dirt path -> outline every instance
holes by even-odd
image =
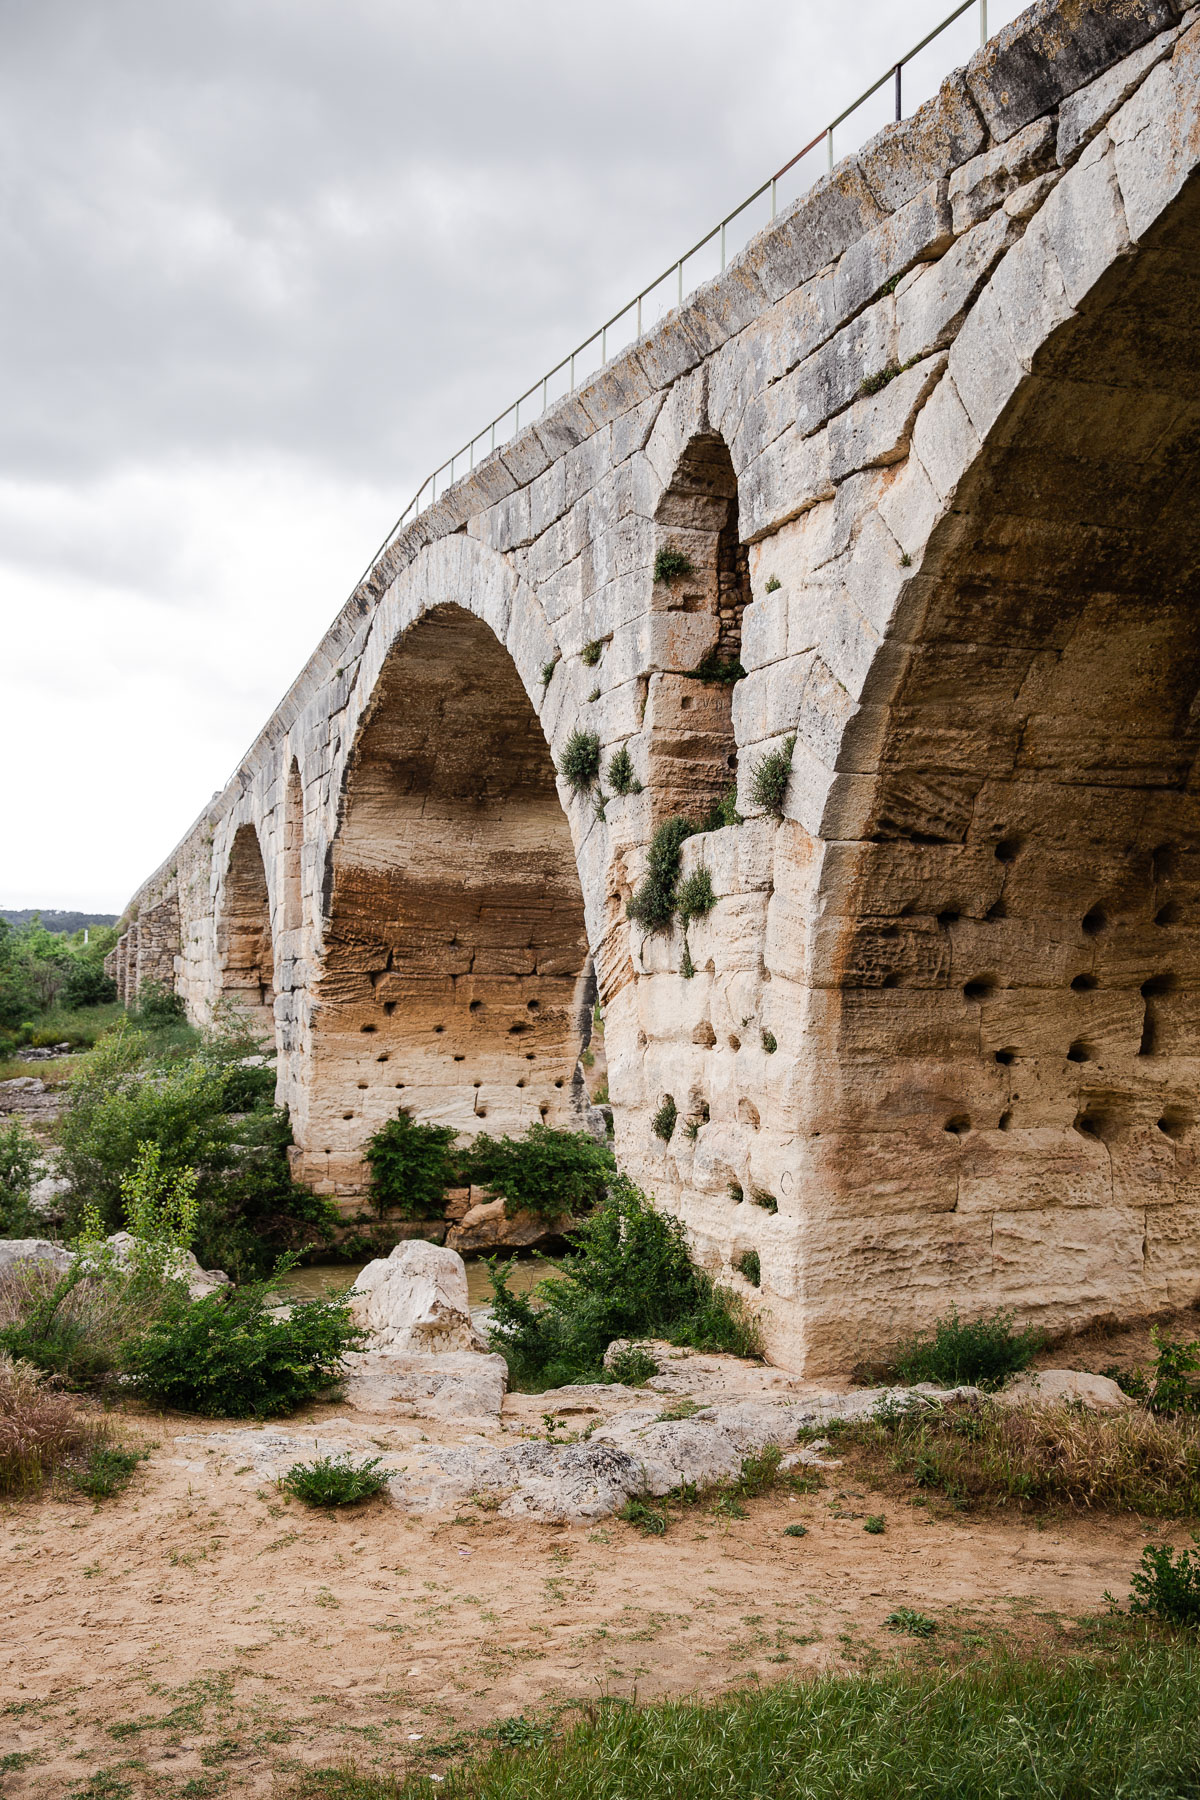
[[[1074,1617],[1100,1609],[1105,1588],[1123,1596],[1147,1533],[1133,1519],[1034,1522],[1003,1518],[930,1520],[927,1510],[867,1493],[847,1472],[830,1471],[828,1488],[811,1496],[749,1501],[745,1521],[725,1521],[697,1508],[656,1539],[616,1521],[573,1528],[505,1521],[474,1507],[452,1521],[410,1518],[381,1501],[348,1514],[315,1514],[195,1447],[196,1422],[138,1417],[124,1433],[158,1442],[125,1495],[100,1505],[54,1500],[6,1507],[0,1515],[0,1793],[8,1800],[122,1800],[123,1795],[269,1795],[295,1766],[354,1758],[365,1768],[440,1767],[432,1751],[495,1721],[601,1695],[709,1694],[732,1685],[895,1654],[898,1640],[883,1622],[896,1605],[937,1616],[944,1639],[1031,1612]],[[886,1532],[866,1534],[864,1515],[883,1513]],[[794,1522],[808,1527],[803,1537],[782,1534]]]

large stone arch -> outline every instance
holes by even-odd
[[[275,962],[268,883],[258,830],[252,822],[239,825],[232,837],[217,915],[216,941],[219,973],[219,1001],[243,1016],[250,1029],[266,1044],[275,1045]]]
[[[302,1173],[327,1190],[352,1193],[364,1187],[363,1146],[372,1133],[399,1110],[470,1133],[519,1131],[536,1122],[586,1126],[588,1110],[579,1059],[588,1037],[594,989],[582,891],[550,749],[516,665],[490,623],[462,605],[438,600],[394,636],[381,660],[348,757],[324,900],[322,969],[314,998]]]
[[[805,1096],[804,1283],[812,1353],[820,1360],[852,1360],[852,1344],[880,1347],[953,1302],[970,1311],[1006,1304],[1052,1328],[1193,1301],[1200,1291],[1200,785],[1200,538],[1193,499],[1200,474],[1200,188],[1195,181],[1134,247],[1126,233],[1110,155],[1076,171],[1072,245],[1080,262],[1057,288],[1043,253],[1040,294],[1027,293],[1028,368],[993,421],[930,534],[864,686],[825,809],[808,1034],[827,1071]],[[927,463],[954,455],[949,403],[971,393],[969,362],[924,440]],[[1079,236],[1083,198],[1106,229],[1089,245]],[[998,289],[1012,341],[1015,287],[1011,275]]]

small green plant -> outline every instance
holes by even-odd
[[[678,1116],[678,1109],[673,1096],[667,1094],[651,1118],[651,1128],[654,1134],[664,1142],[669,1142],[675,1130]]]
[[[1014,1314],[1002,1310],[975,1321],[961,1320],[955,1307],[947,1318],[936,1322],[931,1336],[919,1334],[897,1347],[891,1363],[896,1376],[905,1383],[931,1382],[946,1386],[969,1384],[990,1388],[1000,1385],[1006,1378],[1027,1368],[1044,1343],[1043,1333],[1032,1327],[1014,1331]]]
[[[681,956],[680,971],[682,978],[690,981],[695,975],[695,965],[691,953],[690,946],[685,937]]]
[[[798,1538],[807,1535],[808,1529],[806,1526],[800,1523],[794,1523],[785,1527],[782,1534],[789,1537]]]
[[[702,820],[698,830],[705,833],[715,831],[729,826],[741,824],[743,820],[736,807],[737,785],[734,781],[718,801],[713,804]]]
[[[731,1180],[727,1185],[727,1191],[731,1200],[736,1204],[741,1204],[744,1199],[744,1191],[742,1185],[735,1181]]]
[[[714,646],[691,672],[693,677],[708,685],[731,686],[745,677],[746,670],[737,657],[722,658]]]
[[[543,690],[547,689],[552,679],[560,658],[557,654],[552,658],[543,664],[541,670],[541,677]]]
[[[781,588],[782,584],[775,575],[771,575],[768,579],[765,585],[765,592],[770,593],[777,591]]]
[[[601,689],[595,686],[590,692],[587,698],[589,704],[593,704],[601,698]]]
[[[69,1471],[67,1477],[71,1486],[88,1497],[96,1500],[111,1497],[127,1486],[138,1464],[150,1456],[147,1450],[126,1450],[117,1446],[101,1445],[92,1450],[84,1464]]]
[[[642,792],[642,785],[636,777],[631,756],[627,747],[622,745],[613,755],[608,763],[607,778],[614,793],[620,796]]]
[[[692,822],[679,815],[667,820],[656,829],[650,845],[647,874],[627,904],[627,916],[650,932],[668,929],[673,922],[682,843],[696,830]]]
[[[1157,1352],[1149,1382],[1144,1384],[1144,1402],[1152,1411],[1160,1413],[1200,1413],[1200,1384],[1190,1378],[1200,1369],[1200,1341],[1169,1340],[1155,1326],[1150,1332]]]
[[[45,1229],[45,1222],[29,1206],[31,1190],[41,1161],[41,1146],[16,1118],[0,1127],[0,1236],[11,1238],[39,1236]]]
[[[559,765],[559,773],[573,791],[580,795],[590,793],[598,781],[600,770],[600,740],[596,733],[577,728],[570,734]]]
[[[763,1028],[761,1035],[761,1041],[764,1052],[768,1054],[774,1054],[778,1047],[777,1040],[773,1032]]]
[[[884,1534],[886,1528],[886,1518],[881,1515],[868,1515],[864,1522],[863,1530],[869,1534],[876,1535]]]
[[[705,867],[701,867],[688,876],[678,887],[676,897],[676,909],[681,923],[685,928],[693,919],[706,916],[715,906],[717,898],[713,888],[710,871]]]
[[[911,553],[903,552],[900,558],[900,566],[905,567],[910,567],[912,563]]]
[[[654,562],[653,578],[656,583],[665,582],[692,575],[694,571],[694,566],[690,558],[684,553],[672,548],[663,548],[658,551]]]
[[[755,1250],[749,1250],[742,1253],[733,1264],[734,1268],[748,1281],[755,1287],[761,1286],[761,1261],[759,1252]]]
[[[397,1212],[405,1219],[438,1217],[444,1210],[446,1189],[457,1182],[458,1172],[453,1150],[457,1134],[451,1127],[415,1122],[409,1114],[402,1111],[373,1134],[363,1152],[371,1171],[371,1199],[380,1217]]]
[[[656,1417],[656,1422],[678,1422],[691,1417],[702,1410],[700,1404],[690,1397],[683,1397],[664,1408]]]
[[[666,1508],[643,1499],[629,1497],[617,1512],[616,1517],[637,1527],[646,1535],[664,1535],[667,1529]]]
[[[915,1637],[925,1639],[932,1637],[937,1631],[936,1621],[927,1615],[908,1607],[898,1607],[886,1617],[884,1623],[891,1630]]]
[[[1140,1566],[1131,1577],[1130,1613],[1153,1616],[1175,1625],[1200,1629],[1200,1534],[1191,1534],[1195,1550],[1183,1549],[1176,1554],[1170,1546],[1145,1546]]]
[[[643,1387],[660,1372],[658,1364],[642,1344],[627,1344],[608,1359],[605,1378],[612,1384],[636,1387]]]
[[[729,1490],[719,1493],[714,1501],[713,1512],[717,1517],[740,1521],[748,1519],[749,1514],[736,1491]]]
[[[756,1186],[751,1189],[750,1197],[752,1204],[773,1215],[778,1213],[778,1203],[775,1197],[768,1191]]]
[[[754,803],[769,813],[782,817],[796,740],[795,734],[791,734],[779,748],[764,754],[751,770],[751,795]]]
[[[498,1140],[482,1133],[462,1156],[459,1169],[467,1181],[504,1197],[513,1211],[526,1211],[544,1219],[583,1215],[602,1201],[617,1167],[612,1151],[583,1131],[571,1132],[535,1123],[523,1138],[504,1137]]]
[[[594,667],[598,665],[601,659],[605,645],[601,638],[590,642],[584,646],[580,654],[583,664],[588,667]]]
[[[553,1734],[548,1728],[525,1719],[523,1715],[502,1720],[495,1728],[495,1737],[498,1744],[509,1750],[536,1748],[550,1741]]]
[[[331,1508],[360,1503],[381,1493],[386,1488],[387,1476],[380,1472],[381,1457],[370,1458],[355,1466],[347,1452],[337,1457],[326,1456],[307,1463],[295,1463],[278,1482],[280,1489],[312,1507]]]

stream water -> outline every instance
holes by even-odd
[[[350,1286],[365,1264],[361,1263],[313,1264],[295,1269],[280,1282],[281,1288],[303,1299],[320,1298],[331,1292],[340,1293]],[[512,1273],[511,1287],[514,1292],[524,1293],[542,1279],[555,1274],[554,1265],[541,1256],[518,1258]],[[485,1262],[478,1260],[466,1262],[470,1306],[475,1307],[488,1304],[492,1295]]]

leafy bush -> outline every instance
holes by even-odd
[[[627,1344],[609,1358],[604,1374],[610,1384],[637,1387],[644,1386],[653,1377],[659,1373],[659,1365],[642,1345]]]
[[[1131,1577],[1130,1613],[1154,1616],[1172,1624],[1200,1629],[1200,1535],[1193,1534],[1192,1540],[1195,1550],[1182,1549],[1177,1555],[1170,1546],[1145,1546],[1140,1567]]]
[[[64,984],[62,996],[64,1004],[69,1008],[78,1009],[110,1004],[117,999],[116,983],[105,973],[101,963],[78,961],[68,972]]]
[[[686,927],[693,918],[706,916],[716,904],[717,897],[714,891],[709,870],[705,867],[701,867],[683,881],[677,890],[676,905],[681,924]]]
[[[965,1321],[954,1308],[949,1316],[936,1322],[931,1337],[921,1333],[900,1344],[892,1356],[892,1370],[903,1382],[931,1382],[946,1386],[972,1384],[987,1388],[999,1386],[1006,1378],[1027,1368],[1044,1343],[1043,1334],[1034,1327],[1014,1332],[1014,1314],[1002,1310],[982,1319]]]
[[[345,1353],[361,1344],[364,1334],[351,1320],[349,1296],[293,1304],[288,1316],[268,1310],[269,1283],[258,1282],[193,1301],[176,1288],[144,1335],[128,1346],[124,1368],[139,1391],[165,1405],[207,1416],[270,1417],[294,1410],[337,1384]]]
[[[734,781],[718,801],[713,804],[701,822],[698,829],[703,832],[710,832],[743,823],[742,815],[738,812],[736,804],[737,794],[737,785]]]
[[[627,916],[649,932],[669,929],[674,917],[681,846],[696,830],[694,823],[680,816],[675,816],[662,823],[653,834],[649,852],[647,875],[627,904]]]
[[[457,1134],[452,1127],[417,1123],[404,1111],[372,1135],[364,1154],[371,1170],[371,1197],[381,1217],[392,1211],[407,1219],[437,1217],[444,1209],[446,1189],[458,1182],[458,1171],[453,1149]]]
[[[616,1177],[602,1206],[572,1234],[572,1253],[563,1262],[561,1276],[540,1285],[531,1296],[511,1293],[507,1281],[513,1265],[489,1265],[494,1297],[492,1343],[507,1359],[514,1385],[530,1392],[577,1381],[602,1379],[603,1352],[614,1339],[656,1337],[706,1350],[723,1350],[748,1357],[762,1354],[758,1331],[739,1300],[692,1263],[680,1221],[660,1212],[625,1176]]]
[[[608,764],[607,777],[615,795],[623,795],[642,792],[642,785],[636,777],[630,752],[626,746],[622,746],[612,756]]]
[[[19,1120],[13,1119],[7,1126],[0,1125],[0,1237],[16,1238],[42,1235],[45,1223],[29,1206],[30,1193],[41,1161],[41,1149],[37,1140],[26,1131]]]
[[[327,1456],[308,1463],[295,1463],[278,1484],[280,1488],[311,1506],[329,1508],[358,1503],[378,1495],[386,1486],[387,1476],[379,1473],[380,1457],[371,1458],[355,1466],[347,1453],[335,1458]]]
[[[707,684],[724,685],[731,686],[745,677],[746,671],[737,657],[721,658],[715,646],[706,655],[691,673],[694,677]]]
[[[759,1253],[754,1250],[748,1250],[740,1255],[733,1266],[753,1285],[757,1288],[761,1283],[761,1262]]]
[[[694,573],[694,566],[690,558],[684,553],[672,548],[663,548],[658,551],[654,564],[653,577],[655,582],[669,582],[677,578],[689,576]]]
[[[780,748],[764,754],[751,771],[751,795],[755,804],[777,816],[782,816],[796,740],[794,733]]]
[[[524,1138],[505,1136],[498,1140],[482,1133],[461,1157],[461,1171],[468,1181],[505,1197],[512,1211],[525,1210],[545,1219],[582,1215],[603,1200],[607,1185],[617,1169],[612,1151],[582,1131],[570,1132],[535,1123]]]
[[[293,1139],[287,1110],[267,1105],[258,1107],[230,1126],[222,1156],[200,1170],[197,1192],[199,1205],[194,1250],[203,1266],[223,1269],[236,1281],[258,1279],[268,1274],[279,1256],[333,1243],[342,1220],[335,1202],[293,1181],[287,1151]]]
[[[130,1016],[138,1022],[151,1027],[183,1020],[187,1016],[183,998],[164,982],[147,980],[139,986],[135,1005],[130,1009]]]
[[[1200,1412],[1200,1384],[1190,1379],[1200,1368],[1200,1341],[1169,1340],[1155,1326],[1150,1332],[1157,1352],[1149,1377],[1138,1372],[1132,1376],[1122,1375],[1120,1383],[1124,1389],[1155,1412],[1169,1414],[1177,1412]]]
[[[584,665],[588,667],[594,667],[598,665],[601,659],[604,648],[604,640],[592,640],[582,648],[581,659]]]
[[[597,734],[577,728],[569,736],[559,767],[559,773],[575,793],[582,794],[590,792],[598,780],[600,771],[600,742]]]
[[[673,1096],[667,1095],[653,1115],[651,1121],[651,1128],[654,1134],[664,1142],[669,1142],[674,1132],[678,1116],[678,1109]]]

